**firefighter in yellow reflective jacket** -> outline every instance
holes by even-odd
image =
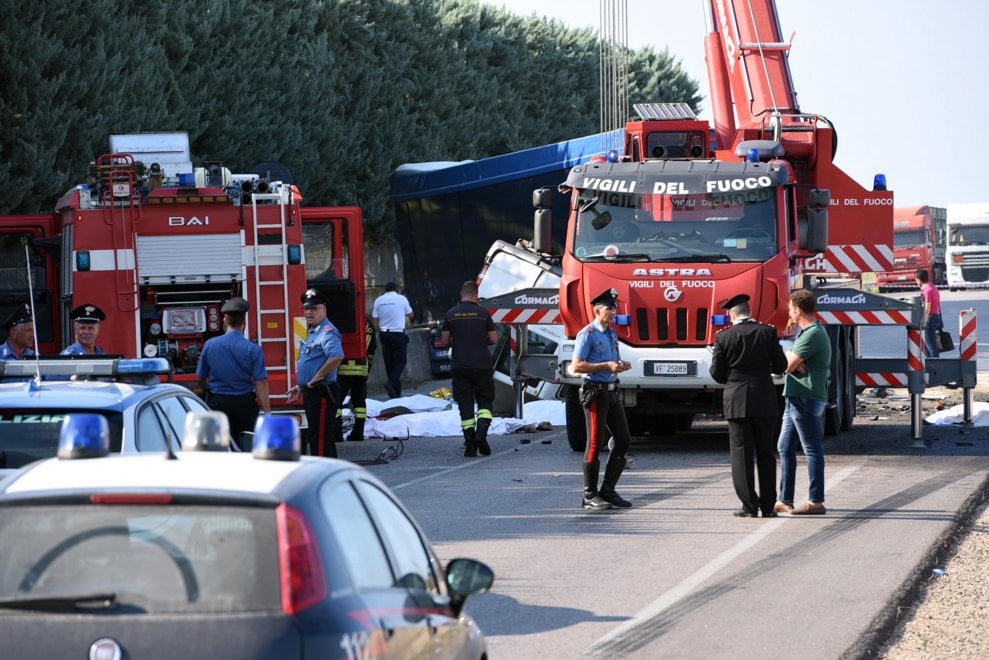
[[[370,322],[366,322],[365,339],[367,359],[351,358],[345,357],[338,369],[338,382],[340,389],[340,398],[342,402],[350,393],[350,403],[354,417],[354,425],[348,440],[359,441],[364,441],[364,429],[367,416],[367,410],[366,406],[368,377],[372,364],[372,359],[377,347],[376,334],[373,326]],[[336,431],[336,440],[342,441],[342,408],[337,410]]]

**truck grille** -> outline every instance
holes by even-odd
[[[965,281],[970,282],[984,282],[989,281],[989,252],[969,252],[964,254],[964,261],[961,267],[962,276]]]
[[[651,341],[670,342],[706,342],[708,334],[709,322],[709,310],[705,308],[699,308],[693,311],[684,307],[675,308],[658,308],[653,311],[646,308],[636,308],[635,313],[637,335],[639,340],[645,342]],[[649,321],[655,321],[652,326]]]

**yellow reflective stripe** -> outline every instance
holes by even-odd
[[[461,421],[462,430],[473,429],[475,426],[475,421],[472,417],[471,419]]]
[[[485,409],[479,409],[477,415],[477,419],[486,419],[493,420],[493,415],[491,410]]]

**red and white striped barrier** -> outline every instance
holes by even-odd
[[[856,385],[867,387],[907,387],[908,385],[906,374],[888,373],[858,373],[856,376]]]
[[[803,269],[807,272],[839,273],[880,272],[893,270],[894,256],[892,246],[884,245],[837,245],[828,247],[826,253],[805,259]]]
[[[919,329],[912,328],[908,328],[908,366],[911,371],[919,372],[924,374],[924,384],[927,385],[928,381],[925,364],[925,355],[926,347],[923,336],[923,332]]]
[[[969,309],[960,311],[959,322],[959,345],[960,359],[964,361],[975,361],[977,353],[977,317],[974,309]]]
[[[894,311],[818,311],[817,316],[824,324],[841,325],[908,325],[911,320],[909,312]]]
[[[546,324],[559,323],[560,315],[559,309],[504,308],[495,308],[490,310],[493,321],[497,323],[517,323]]]
[[[885,372],[861,372],[856,374],[856,385],[867,387],[910,387],[908,373]],[[925,385],[927,382],[927,376],[925,372],[924,355],[925,348],[922,331],[908,328],[908,354],[907,365],[910,371],[924,373]]]

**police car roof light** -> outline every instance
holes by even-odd
[[[189,412],[186,417],[182,442],[182,449],[188,451],[229,451],[231,443],[228,418],[225,413],[214,411]]]
[[[253,456],[258,459],[275,460],[298,460],[300,456],[300,437],[298,423],[294,417],[265,415],[267,416],[260,417],[256,425],[252,451]]]
[[[171,370],[168,360],[164,358],[125,359],[105,358],[68,359],[44,359],[37,363],[32,360],[10,360],[0,362],[0,376],[17,377],[33,377],[37,369],[43,376],[71,376],[100,377],[166,374]]]
[[[98,414],[87,414],[82,413],[67,415],[63,420],[61,429],[57,455],[59,459],[71,459],[103,457],[109,455],[109,426],[106,418]]]
[[[167,374],[170,370],[170,365],[167,359],[163,358],[137,358],[135,359],[121,359],[116,361],[116,374]]]

